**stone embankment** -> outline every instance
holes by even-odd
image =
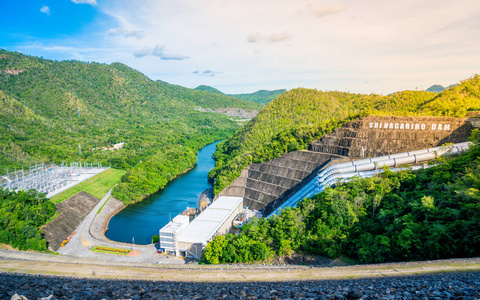
[[[130,280],[84,279],[53,276],[44,276],[20,274],[0,274],[0,299],[7,299],[151,299],[324,299],[464,299],[480,299],[480,272],[430,275],[397,277],[315,281],[267,282],[204,283]]]
[[[97,214],[89,230],[92,237],[97,240],[107,242],[113,242],[106,238],[105,233],[108,229],[108,224],[111,218],[120,211],[126,207],[124,203],[114,198],[110,198],[107,202],[102,209],[99,214]]]

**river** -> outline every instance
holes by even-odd
[[[194,168],[170,182],[164,189],[152,195],[143,201],[127,207],[110,219],[106,237],[114,241],[132,243],[133,238],[136,244],[149,244],[153,235],[158,234],[159,229],[165,225],[174,217],[181,212],[187,207],[197,207],[199,195],[206,189],[212,186],[208,181],[207,177],[208,173],[214,166],[214,161],[212,156],[216,149],[217,142],[206,146],[199,151],[197,158],[197,163]]]

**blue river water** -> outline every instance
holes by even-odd
[[[170,219],[180,213],[187,207],[197,207],[199,195],[206,189],[212,186],[208,181],[207,177],[208,173],[214,166],[214,161],[212,156],[216,149],[217,142],[206,146],[199,151],[197,163],[194,168],[170,182],[164,189],[152,195],[143,201],[127,207],[110,219],[108,229],[105,235],[109,239],[120,242],[129,243],[134,239],[135,244],[149,244],[153,235],[158,234],[159,229],[168,223]]]

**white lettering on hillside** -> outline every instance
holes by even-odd
[[[428,125],[424,123],[402,123],[382,122],[369,122],[369,128],[376,129],[384,129],[407,130],[421,130],[444,131],[450,131],[451,125],[449,124],[434,124]]]

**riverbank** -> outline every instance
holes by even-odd
[[[74,259],[86,259],[98,262],[112,263],[122,265],[126,265],[130,263],[147,264],[152,264],[166,259],[157,253],[155,246],[151,243],[147,245],[135,245],[128,243],[122,243],[109,240],[104,234],[106,221],[117,210],[122,208],[122,203],[112,198],[107,202],[112,192],[109,192],[86,217],[76,229],[76,232],[65,246],[60,248],[57,252],[70,261]],[[26,252],[18,252],[13,251],[9,252],[5,252],[0,256],[5,258],[13,255],[14,258],[19,258],[29,260],[47,260],[58,257],[50,255],[46,257]],[[91,251],[94,247],[107,247],[133,251],[137,255],[119,255],[106,253],[102,253]],[[171,263],[184,264],[184,260],[172,258],[168,261]],[[102,210],[97,214],[101,206],[103,206]]]
[[[201,193],[211,186],[207,178],[208,173],[214,166],[214,161],[212,156],[215,151],[217,142],[206,146],[196,154],[196,162],[193,168],[185,169],[162,189],[142,201],[135,203],[135,205],[129,205],[112,216],[108,224],[108,231],[104,234],[110,240],[127,243],[131,243],[134,237],[136,244],[150,244],[152,236],[158,234],[158,230],[168,223],[172,218],[183,211],[188,207],[198,207],[198,200]]]
[[[111,218],[116,214],[125,208],[127,206],[122,202],[113,197],[110,197],[104,205],[100,212],[96,215],[92,224],[89,230],[92,237],[98,240],[107,242],[111,242],[116,243],[108,239],[105,234],[108,229],[108,224]]]

